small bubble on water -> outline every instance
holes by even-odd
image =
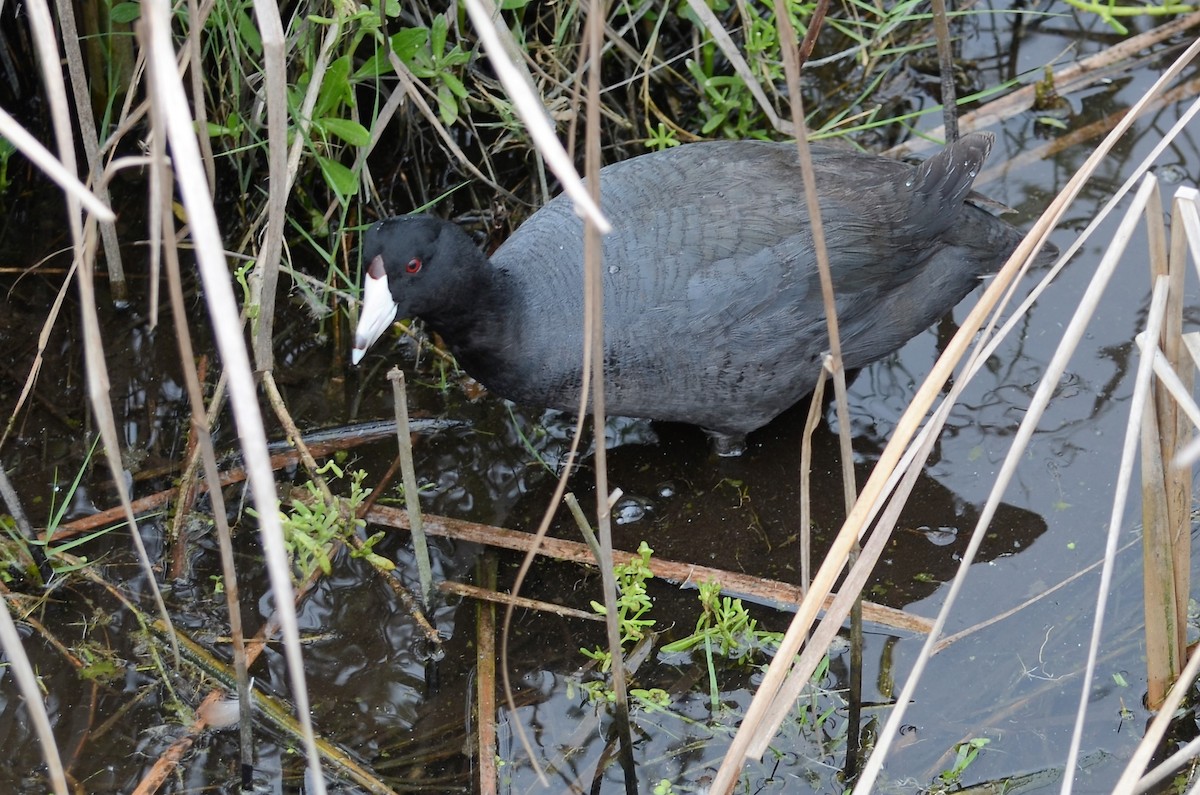
[[[1154,170],[1156,175],[1164,184],[1171,185],[1175,185],[1183,183],[1187,180],[1187,173],[1185,169],[1177,164],[1167,164],[1158,167]]]
[[[647,499],[631,495],[627,495],[618,502],[613,511],[614,521],[619,525],[629,524],[643,520],[653,509],[652,503]]]
[[[922,526],[916,529],[924,535],[933,544],[939,546],[944,546],[952,543],[956,540],[958,532],[958,528],[947,526],[942,526],[935,528],[927,526]]]

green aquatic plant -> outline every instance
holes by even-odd
[[[975,738],[955,745],[955,760],[952,766],[937,775],[937,785],[941,788],[936,790],[943,792],[961,785],[963,775],[975,760],[982,749],[991,742],[986,738]]]
[[[294,580],[299,585],[318,571],[328,575],[332,569],[332,555],[338,543],[348,540],[351,534],[365,526],[364,520],[357,518],[358,508],[371,492],[361,486],[367,474],[360,470],[351,473],[348,497],[334,496],[332,503],[325,501],[317,485],[310,480],[302,485],[303,494],[290,500],[287,511],[280,512],[284,533],[285,548],[293,567]],[[384,533],[378,533],[365,541],[361,548],[352,552],[352,556],[366,559],[375,566],[388,570],[394,568],[394,563],[372,552],[373,546],[384,537]],[[317,471],[321,475],[331,475],[333,481],[343,480],[346,474],[335,462],[329,461]],[[247,509],[249,514],[254,515],[253,509]]]
[[[1090,0],[1065,0],[1069,5],[1087,13],[1094,14],[1117,33],[1122,36],[1130,36],[1130,30],[1119,20],[1137,17],[1153,18],[1191,13],[1197,9],[1196,5],[1166,2],[1160,5],[1141,4],[1135,5],[1126,5],[1113,2]]]
[[[662,122],[660,122],[653,128],[647,125],[648,137],[643,142],[647,149],[654,150],[660,150],[675,147],[681,145],[675,131]]]
[[[656,621],[648,616],[652,603],[645,585],[654,576],[648,565],[653,551],[643,540],[639,546],[637,556],[627,563],[615,565],[614,572],[618,590],[617,619],[622,649],[642,639]],[[580,652],[590,659],[599,662],[601,671],[607,673],[611,668],[612,662],[611,655],[607,650],[599,648],[591,649],[581,648]],[[597,614],[606,615],[605,605],[593,600],[590,605]]]
[[[85,556],[73,556],[73,551],[125,525],[124,521],[55,544],[51,541],[57,533],[73,503],[83,478],[100,441],[97,435],[84,458],[71,483],[65,486],[61,485],[56,471],[51,489],[50,510],[46,527],[40,537],[30,539],[23,536],[12,517],[0,516],[0,529],[7,538],[0,538],[0,581],[13,582],[16,571],[40,586],[45,586],[37,561],[36,549],[44,558],[52,576],[57,577],[69,574],[88,567],[92,562]]]
[[[718,582],[708,581],[699,584],[699,597],[702,609],[694,631],[689,635],[664,646],[661,651],[669,653],[689,651],[702,645],[713,647],[721,656],[735,659],[739,663],[745,663],[757,652],[772,647],[777,648],[782,638],[782,633],[760,630],[756,620],[752,618],[740,599],[721,595],[721,587]]]

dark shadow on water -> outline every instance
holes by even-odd
[[[801,437],[808,404],[807,399],[749,438],[748,452],[737,458],[721,458],[712,453],[707,437],[691,426],[638,422],[642,437],[655,437],[656,444],[625,444],[608,451],[609,485],[625,492],[614,509],[614,547],[634,551],[642,540],[648,541],[658,557],[734,571],[796,584],[800,577],[799,475]],[[871,599],[896,607],[927,596],[952,575],[978,518],[977,508],[931,477],[921,476],[871,583]],[[837,438],[823,422],[814,433],[811,495],[815,567],[838,531],[845,514]],[[1046,522],[1034,512],[1002,504],[978,557],[981,562],[1024,549],[1046,530]],[[541,485],[532,487],[513,509],[511,524],[526,527],[537,520],[554,486],[547,477]],[[860,486],[867,478],[882,447],[877,440],[859,434],[854,440],[856,477]],[[569,485],[592,517],[595,503],[590,458],[584,459]],[[564,510],[551,531],[564,539],[579,540],[578,530]]]

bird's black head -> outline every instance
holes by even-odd
[[[361,255],[366,268],[362,306],[352,359],[357,363],[371,344],[385,331],[395,318],[422,318],[436,327],[439,317],[461,313],[463,301],[470,301],[473,277],[482,256],[466,234],[453,223],[427,215],[393,217],[380,221],[366,231],[361,244]]]

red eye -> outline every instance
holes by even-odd
[[[416,274],[422,269],[422,261],[418,258],[415,257],[409,261],[406,266],[406,272],[410,274]]]

